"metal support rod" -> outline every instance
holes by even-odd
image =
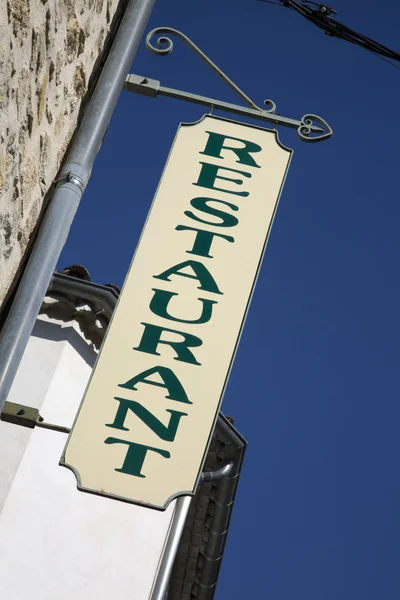
[[[191,496],[182,496],[177,499],[175,509],[166,543],[164,547],[163,552],[158,568],[149,600],[165,600],[168,588],[169,581],[175,558],[192,498]]]
[[[46,422],[43,420],[41,420],[41,416],[40,418],[36,420],[35,425],[36,427],[45,429],[61,433],[69,434],[71,432],[71,428],[59,425]]]
[[[280,116],[270,112],[252,108],[244,107],[219,100],[163,86],[159,85],[158,96],[164,96],[197,104],[243,116],[252,118],[258,120],[265,121],[277,125],[284,125],[290,128],[298,129],[302,121]],[[312,126],[311,131],[318,133],[322,133],[325,131],[321,127]]]
[[[326,121],[317,115],[311,114],[306,114],[300,119],[294,119],[275,114],[275,105],[271,99],[267,101],[272,105],[272,109],[268,110],[254,109],[230,103],[216,99],[172,88],[166,87],[161,85],[160,81],[134,74],[129,74],[123,87],[128,91],[154,98],[158,96],[164,96],[204,106],[266,122],[271,123],[276,126],[284,126],[292,129],[296,129],[300,139],[306,142],[317,142],[332,137],[332,130]]]
[[[42,220],[36,241],[19,286],[12,306],[0,334],[0,412],[2,411],[51,278],[88,180],[93,163],[101,144],[127,74],[136,53],[155,2],[155,0],[130,0],[126,9],[104,66],[58,181],[55,191]]]
[[[197,54],[210,68],[215,73],[238,95],[252,108],[259,110],[259,108],[248,95],[235,84],[207,55],[186,35],[182,32],[173,28],[167,27],[157,27],[148,33],[146,37],[146,46],[148,50],[157,55],[162,56],[168,55],[172,52],[174,45],[172,41],[169,37],[165,37],[161,34],[168,34],[179,38]],[[152,39],[158,36],[155,45]],[[267,103],[271,102],[267,99]]]

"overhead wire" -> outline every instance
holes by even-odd
[[[285,7],[284,6],[283,4],[279,4],[278,2],[274,2],[271,0],[259,0],[259,1],[281,7]]]
[[[399,66],[392,62],[388,59],[383,56],[371,51],[376,57],[382,60],[387,63],[391,66],[400,71],[400,66]]]
[[[293,10],[324,31],[327,35],[338,38],[363,48],[369,51],[387,62],[392,66],[399,69],[391,60],[400,61],[400,53],[399,53],[348,27],[331,16],[331,14],[338,14],[331,6],[323,4],[318,4],[311,0],[303,0],[303,3],[296,0],[279,0],[282,6]],[[269,0],[258,0],[266,3],[277,4]],[[312,8],[306,5],[310,4],[318,8]]]

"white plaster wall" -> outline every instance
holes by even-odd
[[[166,512],[154,511],[76,491],[75,475],[58,464],[66,439],[65,434],[39,429],[31,430],[0,422],[0,478],[8,480],[0,490],[3,495],[4,504],[0,514],[0,599],[5,600],[108,600],[111,596],[119,600],[148,600],[152,584],[174,510],[174,502]],[[64,326],[48,319],[38,323],[30,342],[9,399],[16,402],[37,406],[46,421],[70,427],[95,360],[95,352],[71,324]]]
[[[40,409],[57,366],[71,328],[71,323],[68,329],[54,323],[38,320],[23,357],[20,368],[8,397],[8,401],[31,406]],[[20,427],[0,421],[0,510],[5,501],[32,432],[29,428]],[[78,334],[74,334],[80,338],[82,343],[85,343]]]

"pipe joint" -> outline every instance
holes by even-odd
[[[200,480],[201,483],[210,482],[224,479],[228,477],[232,470],[235,463],[231,461],[219,468],[214,471],[205,471],[201,473]]]
[[[80,164],[76,163],[69,162],[71,163],[66,163],[59,177],[56,179],[57,187],[63,186],[66,184],[72,184],[74,190],[77,191],[80,196],[82,196],[87,184],[89,177],[89,169]]]

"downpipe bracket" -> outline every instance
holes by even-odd
[[[89,178],[90,173],[87,168],[80,164],[76,163],[67,163],[63,168],[60,174],[55,181],[57,188],[64,186],[66,186],[77,191],[80,196],[82,196],[87,185]]]

